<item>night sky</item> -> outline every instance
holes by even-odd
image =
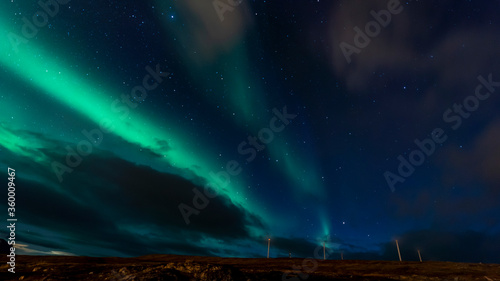
[[[267,257],[267,239],[271,239],[270,257],[309,257],[325,240],[333,259],[366,259],[398,260],[395,239],[399,241],[403,260],[418,260],[417,248],[426,260],[500,263],[500,38],[499,1],[312,1],[153,0],[143,1],[27,1],[13,0],[0,3],[0,164],[4,185],[1,198],[2,217],[7,218],[7,167],[16,169],[17,254],[109,256],[136,256],[150,254],[177,254],[234,257]],[[0,233],[3,239],[8,235],[5,226]]]

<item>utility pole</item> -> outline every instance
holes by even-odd
[[[402,261],[399,247],[398,242],[398,240],[396,240],[396,243],[399,257],[400,263]]]
[[[268,238],[268,245],[267,258],[269,258],[269,254],[270,244],[270,238]]]

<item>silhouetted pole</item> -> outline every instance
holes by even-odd
[[[399,247],[398,242],[398,240],[396,240],[396,243],[399,257],[400,263],[402,261]]]
[[[420,261],[421,262],[422,262],[421,253],[420,255],[420,250],[417,250],[418,252],[419,257]]]
[[[270,238],[268,238],[268,245],[267,258],[269,258],[269,254],[270,244]]]

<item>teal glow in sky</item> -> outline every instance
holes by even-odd
[[[393,237],[401,237],[403,252],[418,246],[431,252],[436,241],[422,237],[452,237],[462,245],[474,237],[494,244],[499,230],[497,194],[496,158],[499,120],[496,109],[500,101],[492,95],[449,139],[393,193],[387,186],[383,172],[398,167],[397,156],[409,154],[416,138],[424,139],[433,128],[443,127],[442,112],[474,91],[477,75],[498,77],[497,45],[498,23],[494,16],[499,4],[457,4],[452,8],[409,2],[391,24],[401,29],[387,28],[348,64],[337,45],[354,39],[353,27],[368,22],[373,3],[293,3],[243,2],[220,18],[210,2],[190,1],[114,1],[78,3],[71,1],[44,9],[37,3],[5,2],[0,8],[0,74],[0,169],[16,168],[19,204],[19,251],[28,254],[111,256],[134,256],[154,253],[254,257],[265,256],[269,237],[273,242],[272,256],[312,256],[314,249],[324,241],[334,253],[344,252],[346,257],[368,259],[391,259]],[[437,25],[433,16],[423,16],[411,5],[420,5],[446,15],[446,24]],[[433,252],[435,259],[453,259],[455,245],[451,241],[446,250]],[[491,251],[471,252],[470,257],[476,261],[496,260]],[[211,198],[203,188],[209,183],[219,194]],[[466,21],[475,22],[467,30],[460,27]],[[418,27],[409,24],[415,17],[421,21]],[[189,219],[179,211],[180,206],[187,210]],[[112,129],[105,131],[102,124],[111,124]],[[216,179],[230,179],[229,185]],[[346,25],[353,13],[358,16]],[[478,163],[473,169],[466,163]]]

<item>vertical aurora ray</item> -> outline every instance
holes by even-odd
[[[189,4],[189,1],[171,5],[182,13],[184,18],[198,18],[199,22],[187,22],[181,25],[173,23],[167,19],[162,19],[164,28],[183,43],[178,46],[192,46],[189,50],[178,47],[178,52],[184,60],[190,62],[183,65],[193,77],[192,81],[199,81],[201,88],[213,88],[214,82],[207,82],[207,79],[198,79],[198,77],[213,77],[215,72],[220,74],[224,80],[215,84],[223,84],[219,92],[214,92],[206,102],[226,104],[235,113],[234,122],[245,129],[249,135],[256,135],[268,122],[272,115],[271,111],[274,106],[286,106],[286,104],[270,106],[267,94],[261,79],[251,79],[257,75],[250,70],[257,68],[249,54],[245,41],[245,34],[251,26],[251,20],[246,18],[243,13],[231,12],[232,20],[219,21],[215,11],[211,5],[206,9],[202,9]],[[305,195],[320,198],[325,197],[325,189],[315,160],[304,153],[292,144],[288,144],[284,141],[288,136],[286,132],[292,128],[275,135],[274,141],[267,145],[265,153],[269,154],[271,158],[278,159],[284,158],[284,165],[279,165],[278,169],[288,180],[292,187],[297,199]],[[169,10],[169,5],[159,1],[155,3],[163,10]],[[193,56],[193,50],[204,50],[209,53]],[[196,31],[203,27],[207,34],[200,35]],[[242,5],[235,9],[245,9]],[[194,32],[185,32],[186,28]],[[289,153],[289,151],[297,151],[297,153]],[[217,37],[212,33],[217,31]],[[295,115],[299,112],[290,112]],[[210,38],[212,34],[215,38]]]
[[[197,81],[202,89],[215,89],[208,97],[204,97],[208,103],[222,104],[228,107],[231,111],[236,113],[232,121],[250,135],[256,135],[264,126],[268,126],[268,121],[272,116],[271,111],[273,107],[287,106],[287,104],[270,106],[264,82],[259,74],[251,71],[259,68],[255,58],[250,57],[251,53],[247,50],[248,45],[245,41],[245,34],[251,31],[251,20],[239,13],[231,13],[231,19],[220,22],[211,6],[202,10],[196,5],[189,5],[190,1],[171,5],[185,18],[195,18],[200,20],[181,24],[172,22],[167,18],[161,18],[164,28],[182,44],[177,44],[177,51],[186,63],[182,65],[187,69],[186,73],[192,75],[192,81]],[[295,144],[286,141],[292,134],[297,128],[288,128],[283,132],[275,135],[274,140],[266,146],[264,153],[268,154],[272,159],[284,159],[277,167],[280,174],[286,178],[285,182],[297,203],[306,201],[323,205],[326,191],[315,159],[306,154]],[[162,12],[171,10],[170,6],[160,1],[155,2]],[[281,225],[282,229],[293,228],[293,225]],[[216,80],[207,79],[199,79],[199,77],[212,77]],[[200,34],[200,30],[204,30],[207,34]],[[287,126],[297,126],[293,122]],[[317,221],[322,221],[322,217],[318,217]],[[179,46],[190,46],[183,49]],[[289,111],[293,114],[300,113]],[[243,6],[236,9],[244,9]]]
[[[321,236],[326,236],[330,235],[331,231],[330,223],[327,217],[327,215],[324,209],[322,207],[320,210],[320,214],[319,214],[322,230]]]

